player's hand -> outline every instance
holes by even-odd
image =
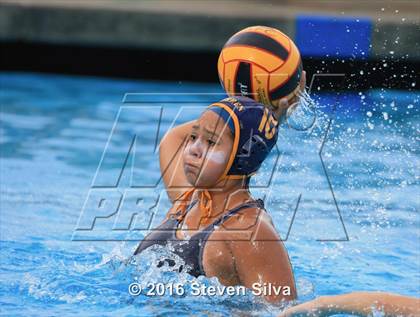
[[[286,97],[279,100],[277,106],[273,111],[276,118],[277,119],[278,119],[285,115],[288,109],[293,106],[296,106],[299,100],[299,94],[305,91],[306,83],[306,71],[302,71],[302,74],[300,80],[299,87],[300,85],[299,93],[297,93],[289,102]]]

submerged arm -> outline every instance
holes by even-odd
[[[420,316],[420,299],[413,298],[394,294],[378,292],[354,292],[354,293],[332,296],[324,296],[314,300],[290,308],[283,312],[279,317],[306,316],[328,316],[338,314],[356,314],[359,316],[371,316],[374,310],[382,311],[387,316]]]

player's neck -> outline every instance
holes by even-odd
[[[222,186],[214,188],[208,190],[212,200],[212,216],[219,216],[224,213],[233,208],[247,201],[253,200],[248,188],[244,186],[243,180],[228,180]]]

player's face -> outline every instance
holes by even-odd
[[[183,162],[184,172],[190,184],[194,186],[205,187],[210,187],[216,184],[217,180],[221,177],[227,165],[233,146],[233,137],[229,128],[221,117],[212,111],[205,111],[194,125],[190,134],[183,153]]]

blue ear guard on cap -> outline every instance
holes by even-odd
[[[224,174],[221,178],[242,178],[245,176],[250,176],[256,172],[270,152],[277,140],[278,134],[278,122],[274,117],[271,110],[251,99],[246,97],[231,97],[222,100],[209,106],[208,110],[216,112],[228,125],[234,137],[233,149]]]

